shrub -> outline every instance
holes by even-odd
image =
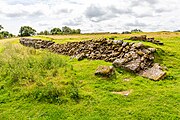
[[[73,66],[72,65],[68,65],[66,62],[60,55],[47,52],[48,51],[37,51],[30,48],[28,48],[17,46],[10,44],[12,45],[6,45],[6,46],[5,50],[1,53],[0,52],[0,57],[4,59],[0,59],[0,82],[2,81],[5,83],[4,86],[13,91],[11,92],[17,92],[17,96],[15,97],[21,98],[21,97],[25,99],[30,97],[34,100],[41,102],[44,102],[56,104],[60,104],[65,102],[68,100],[73,100],[78,101],[80,97],[79,96],[79,91],[77,85],[74,81],[70,82],[71,83],[61,85],[56,82],[52,81],[46,81],[50,79],[48,78],[57,79],[54,77],[59,77],[58,73],[60,69],[63,71],[68,69],[69,70],[73,70]]]
[[[36,86],[32,92],[30,92],[29,96],[33,98],[33,99],[38,101],[41,102],[55,103],[59,103],[60,104],[64,101],[63,99],[64,93],[64,89],[60,89],[54,86],[53,83],[49,83],[46,85],[40,86]]]
[[[42,77],[45,77],[48,70],[56,69],[57,70],[58,68],[66,66],[66,61],[62,59],[59,55],[50,53],[48,52],[41,52],[40,55],[39,55],[35,57],[33,55],[39,53],[34,52],[33,53],[31,49],[25,49],[24,51],[20,48],[13,46],[7,46],[5,51],[2,53],[0,57],[4,59],[1,59],[0,62],[0,66],[1,66],[0,70],[1,70],[0,74],[0,78],[2,78],[2,80],[6,80],[9,85],[11,85],[17,82],[20,82],[25,80],[28,81],[35,81],[35,79],[38,79]]]

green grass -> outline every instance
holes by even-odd
[[[149,36],[154,36],[166,44],[163,46],[155,45],[151,43],[144,43],[147,45],[157,48],[158,50],[156,54],[156,62],[160,62],[162,66],[166,66],[168,68],[167,73],[167,77],[163,80],[157,82],[141,77],[129,72],[120,69],[116,71],[116,78],[103,78],[95,76],[94,73],[96,69],[99,65],[111,65],[111,63],[98,60],[86,60],[78,61],[69,57],[51,53],[46,50],[33,50],[35,49],[25,47],[19,44],[17,39],[3,40],[0,41],[0,113],[0,119],[46,119],[85,120],[106,120],[129,119],[144,119],[142,120],[152,119],[169,120],[180,119],[180,51],[180,39],[179,35],[160,33],[142,33],[145,34],[149,34]],[[59,43],[64,43],[68,41],[72,41],[87,40],[92,38],[107,37],[111,37],[112,35],[80,35],[76,36],[56,36],[56,39],[51,36],[47,36],[46,39],[55,41]],[[124,91],[127,90],[132,90],[132,92],[127,96],[112,94],[111,91]],[[115,35],[117,40],[127,37],[122,35]],[[130,81],[125,81],[127,79]]]

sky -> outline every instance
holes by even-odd
[[[6,30],[12,33],[17,35],[20,28],[22,26],[28,25],[35,29],[39,32],[43,30],[49,30],[55,27],[63,28],[61,27],[66,26],[76,29],[81,28],[82,33],[97,32],[116,32],[129,31],[133,29],[140,29],[143,31],[172,31],[180,29],[180,0],[0,0],[0,23],[4,28]]]

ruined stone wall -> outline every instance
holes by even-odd
[[[156,50],[155,48],[151,48],[147,46],[145,46],[141,43],[133,43],[125,42],[121,40],[105,40],[107,39],[92,40],[76,42],[70,42],[63,44],[55,44],[54,42],[37,39],[21,38],[20,43],[26,46],[33,47],[37,49],[41,48],[43,49],[47,49],[53,52],[74,57],[78,59],[79,60],[81,60],[85,58],[95,60],[104,60],[108,62],[113,62],[114,67],[121,67],[127,70],[133,71],[133,72],[137,73],[141,73],[145,70],[152,67],[153,66],[154,54],[153,54]]]
[[[157,40],[156,41],[153,37],[151,38],[147,38],[147,36],[146,35],[143,35],[139,36],[133,36],[129,38],[124,39],[126,40],[130,40],[137,41],[135,40],[140,41],[151,42],[151,43],[159,45],[163,45],[163,43],[161,41]]]

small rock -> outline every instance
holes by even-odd
[[[114,75],[115,74],[115,70],[113,66],[98,66],[98,68],[96,70],[95,75],[98,75],[106,77],[110,77]]]
[[[137,54],[141,56],[145,55],[143,54],[145,53],[141,51],[137,51]]]
[[[133,60],[127,63],[123,66],[125,69],[130,70],[134,72],[136,72],[140,70],[140,66],[141,60],[140,59],[137,59]]]
[[[120,59],[116,59],[113,63],[114,66],[117,67],[123,67],[121,66],[127,62],[128,61],[124,58]]]
[[[147,49],[153,53],[157,50],[154,48],[149,48]]]
[[[82,60],[87,56],[83,53],[79,54],[74,57],[79,61]]]
[[[135,43],[131,46],[135,48],[141,48],[145,46],[140,42],[139,43]]]
[[[113,63],[114,66],[118,68],[119,67],[123,68],[127,70],[129,70],[135,72],[139,71],[140,70],[140,66],[141,60],[139,59],[137,59],[129,61],[129,59],[127,58],[123,58],[121,59],[116,59]]]
[[[122,80],[127,82],[131,80],[131,78],[125,78]]]
[[[126,90],[128,91],[115,92],[110,92],[114,94],[118,94],[122,95],[127,96],[131,93],[132,93],[132,90]]]
[[[126,47],[129,43],[127,42],[123,42],[122,47]]]
[[[113,43],[116,44],[122,45],[123,41],[121,40],[114,40]]]

